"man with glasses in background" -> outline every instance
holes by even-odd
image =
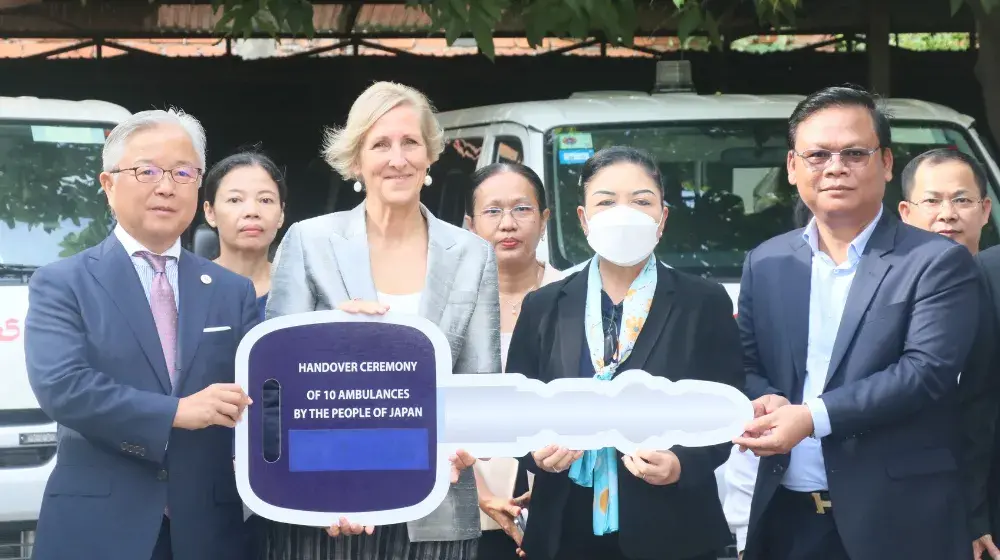
[[[907,224],[943,235],[965,246],[974,255],[978,254],[982,230],[988,222],[991,210],[991,201],[987,194],[987,181],[985,172],[977,161],[968,155],[956,149],[938,148],[923,153],[911,160],[903,170],[901,177],[903,199],[899,204],[899,213],[903,221]]]
[[[246,560],[242,504],[236,488],[232,459],[233,431],[250,399],[234,381],[235,356],[238,343],[259,317],[252,281],[180,248],[180,237],[195,216],[205,159],[205,134],[195,118],[177,111],[146,111],[135,114],[118,125],[106,139],[100,183],[119,224],[100,245],[37,270],[31,278],[25,337],[25,351],[29,381],[41,407],[59,425],[57,462],[45,488],[33,559],[98,558],[102,560]]]
[[[882,207],[886,184],[892,177],[891,129],[889,119],[869,93],[846,86],[819,90],[799,103],[789,120],[787,173],[813,217],[807,226],[768,240],[747,254],[737,307],[748,387],[756,417],[734,443],[761,456],[751,508],[745,560],[855,560],[968,558],[971,550],[959,463],[957,382],[976,333],[980,283],[970,251],[947,239],[900,223]]]
[[[963,245],[974,255],[978,254],[982,230],[988,222],[991,208],[991,200],[988,196],[986,175],[980,164],[970,156],[956,149],[940,148],[922,153],[908,163],[901,176],[903,198],[898,209],[902,220],[907,224],[943,235]],[[990,519],[991,501],[988,485],[991,467],[1000,387],[994,350],[995,317],[993,308],[985,303],[979,306],[978,328],[971,351],[959,379],[959,397],[962,420],[962,468],[969,510],[970,537],[973,541],[974,559],[979,560],[985,552],[987,559],[1000,560],[1000,551],[993,542]],[[989,302],[988,285],[984,282],[981,287],[981,302]]]
[[[978,317],[978,327],[973,346],[959,379],[959,399],[962,417],[962,464],[974,558],[1000,559],[1000,551],[994,543],[992,536],[998,529],[991,524],[991,511],[997,507],[997,488],[990,489],[991,471],[998,462],[993,460],[996,423],[1000,398],[1000,378],[996,369],[998,364],[995,346],[996,326],[996,310],[987,303],[991,300],[989,280],[1000,283],[1000,252],[986,251],[980,257],[984,275]],[[992,200],[988,197],[986,175],[981,165],[968,155],[955,149],[941,148],[928,151],[914,158],[903,170],[901,179],[903,199],[899,204],[899,213],[905,223],[946,236],[963,245],[974,255],[978,255],[982,230],[989,221]]]

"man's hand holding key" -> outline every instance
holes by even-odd
[[[244,410],[253,402],[237,383],[220,383],[211,385],[199,392],[180,399],[173,423],[173,427],[191,430],[201,429],[214,425],[233,428],[241,418]]]

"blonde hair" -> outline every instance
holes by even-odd
[[[434,114],[434,110],[426,96],[414,88],[400,84],[385,81],[375,83],[364,91],[354,102],[348,116],[346,124],[343,128],[328,129],[325,134],[323,150],[323,157],[330,166],[346,179],[357,179],[354,172],[358,165],[362,144],[369,131],[380,118],[393,109],[401,105],[410,105],[418,114],[423,138],[431,165],[435,163],[444,149],[443,132]]]

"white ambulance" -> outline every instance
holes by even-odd
[[[664,194],[670,210],[666,231],[655,252],[667,265],[723,282],[735,301],[745,253],[763,241],[795,227],[796,190],[786,179],[787,121],[802,95],[698,95],[690,91],[690,69],[682,62],[659,62],[655,90],[651,93],[626,91],[579,93],[565,99],[496,105],[443,112],[439,117],[446,134],[446,151],[430,171],[440,189],[440,217],[458,224],[470,171],[496,161],[518,161],[534,169],[544,181],[552,216],[539,253],[560,270],[577,266],[592,255],[579,225],[576,209],[581,202],[579,176],[582,165],[594,151],[612,145],[628,145],[649,151],[656,160],[664,178]],[[899,175],[913,156],[932,148],[951,146],[974,156],[985,165],[993,198],[1000,183],[1000,171],[977,132],[972,118],[941,105],[910,99],[890,99],[886,103],[893,118],[894,177],[886,192],[885,207],[894,213],[901,197]],[[983,248],[996,244],[1000,205],[993,205],[994,217],[983,234]]]
[[[0,558],[28,558],[44,487],[55,462],[56,426],[39,407],[28,382],[23,348],[24,322],[28,304],[28,281],[34,269],[99,243],[109,234],[112,220],[98,182],[104,138],[115,125],[130,114],[125,108],[105,102],[0,97]]]

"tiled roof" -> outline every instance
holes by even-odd
[[[164,39],[119,39],[102,46],[102,57],[118,56],[127,52],[114,46],[118,45],[169,57],[213,57],[226,55],[225,40],[200,38],[182,39]],[[444,39],[432,38],[414,39],[371,39],[359,45],[357,55],[368,56],[396,56],[395,51],[404,51],[415,55],[448,57],[477,54],[477,49],[472,41],[460,40],[449,47]],[[41,56],[45,53],[70,48],[74,45],[84,45],[80,48],[56,54],[48,58],[96,58],[96,46],[85,44],[81,39],[0,39],[0,58],[19,58],[31,56]],[[233,45],[233,54],[247,58],[264,58],[290,56],[334,45],[342,41],[335,39],[293,40],[287,39],[276,42],[265,39],[256,39],[248,41],[236,40]],[[495,43],[497,56],[528,56],[542,54],[574,45],[581,41],[561,39],[546,39],[541,47],[533,50],[526,39],[496,38]],[[636,45],[663,51],[676,50],[677,40],[672,38],[636,39]],[[606,57],[648,57],[652,55],[632,49],[608,47]],[[342,48],[323,51],[313,55],[320,57],[349,56],[356,54],[350,45]],[[571,51],[567,54],[583,56],[601,56],[600,46],[589,46]]]
[[[212,38],[155,38],[151,39],[119,39],[103,45],[102,57],[118,56],[127,52],[116,45],[168,57],[217,57],[226,55],[225,40]],[[443,38],[412,38],[408,39],[370,39],[358,45],[357,56],[396,56],[399,51],[422,56],[445,57],[475,55],[478,50],[470,39],[460,39],[450,47]],[[96,58],[97,48],[79,39],[0,39],[0,58],[20,58],[60,51],[47,58]],[[268,39],[236,40],[232,46],[233,54],[245,58],[270,58],[297,55],[343,43],[338,39],[307,39],[273,41]],[[563,50],[583,43],[577,40],[547,38],[539,48],[532,48],[525,38],[495,38],[494,42],[497,56],[532,56]],[[680,42],[674,37],[638,37],[634,44],[641,50],[619,47],[607,47],[604,56],[620,58],[629,57],[652,57],[654,52],[674,52],[680,50]],[[786,36],[780,39],[786,50],[830,40],[829,36]],[[565,55],[596,57],[601,55],[601,46],[594,44],[566,51]],[[353,46],[348,45],[342,48],[321,51],[312,56],[320,57],[354,56]],[[747,39],[754,44],[774,43],[779,40],[777,36],[759,36]]]
[[[0,37],[81,37],[220,36],[214,29],[218,18],[208,0],[68,0],[0,0]],[[314,10],[313,25],[319,36],[342,37],[352,34],[381,38],[404,36],[442,36],[440,30],[431,29],[429,18],[419,9],[407,5],[405,0],[312,0]],[[956,16],[951,16],[948,3],[937,0],[884,0],[892,15],[893,32],[969,31],[974,23],[969,8],[961,8]],[[855,0],[800,0],[796,24],[799,33],[821,34],[868,30],[870,17],[866,3]],[[674,13],[674,2],[667,0],[637,2],[638,36],[675,35],[677,22]],[[737,2],[735,11],[726,20],[724,33],[736,37],[770,32],[757,21],[752,2]],[[500,21],[494,30],[494,37],[524,36],[523,24],[515,18]]]

